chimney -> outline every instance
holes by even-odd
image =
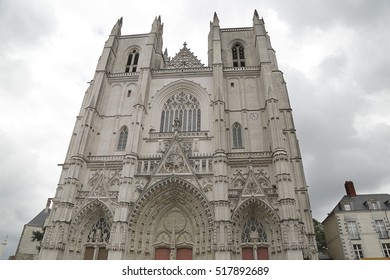
[[[345,188],[346,192],[349,197],[355,197],[357,195],[355,190],[354,185],[352,181],[346,181],[345,184]]]

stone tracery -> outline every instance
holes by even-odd
[[[149,257],[146,255],[140,257],[144,258],[153,258],[152,253],[154,248],[160,247],[177,248],[181,246],[189,246],[197,255],[203,254],[202,258],[207,258],[206,247],[210,244],[212,225],[212,214],[207,201],[202,193],[191,184],[179,178],[172,177],[168,180],[162,180],[147,190],[140,198],[130,215],[129,226],[131,238],[130,243],[130,254],[136,255],[138,250],[145,251],[146,247],[150,247],[146,251],[150,252]],[[150,237],[145,238],[146,231]]]

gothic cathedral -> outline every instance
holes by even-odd
[[[288,95],[282,72],[278,68],[275,54],[264,26],[264,22],[255,10],[252,27],[221,28],[216,14],[211,22],[208,40],[208,66],[203,65],[185,44],[172,59],[163,48],[163,25],[160,17],[156,18],[149,33],[133,35],[121,35],[122,18],[115,24],[105,44],[93,78],[86,92],[74,129],[55,196],[52,200],[52,210],[47,220],[39,258],[76,260],[89,259],[196,259],[200,260],[281,259],[318,259],[309,198]]]

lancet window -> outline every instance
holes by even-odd
[[[121,128],[118,141],[117,149],[120,150],[125,150],[128,137],[128,128],[125,126]]]
[[[232,48],[232,53],[233,67],[244,67],[246,66],[245,61],[245,57],[244,48],[239,44],[235,44]]]
[[[100,218],[93,226],[89,232],[86,243],[84,257],[85,260],[103,260],[107,259],[108,255],[108,251],[106,246],[109,241],[110,235],[110,226],[104,218]]]
[[[168,99],[165,103],[161,113],[160,132],[173,132],[175,125],[174,126],[175,121],[180,131],[200,131],[201,118],[201,114],[200,103],[195,97],[190,94],[184,92],[180,92],[180,93],[173,96]]]
[[[242,140],[241,129],[241,125],[237,122],[235,123],[234,123],[232,128],[233,136],[233,148],[242,148]]]
[[[139,59],[139,55],[140,55],[138,51],[137,50],[133,50],[129,53],[127,61],[125,68],[125,71],[126,73],[131,72],[135,72],[137,71],[137,67]]]

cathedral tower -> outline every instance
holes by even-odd
[[[171,59],[163,48],[163,25],[160,17],[156,17],[148,34],[121,35],[122,19],[118,20],[105,44],[93,78],[86,92],[74,129],[53,203],[52,210],[45,224],[45,234],[39,259],[317,259],[317,254],[311,212],[303,168],[286,87],[262,19],[254,11],[252,27],[221,29],[217,14],[212,18],[208,40],[208,66],[204,65],[184,43],[183,48]]]

